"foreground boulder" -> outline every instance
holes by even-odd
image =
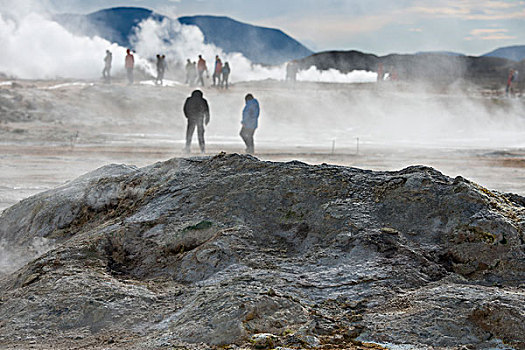
[[[495,193],[460,177],[452,179],[429,167],[417,166],[394,172],[376,172],[326,165],[312,166],[297,162],[281,163],[263,162],[249,156],[219,154],[215,157],[174,159],[140,169],[117,165],[103,167],[59,188],[31,197],[4,211],[0,219],[0,238],[4,255],[12,264],[3,263],[3,275],[0,281],[0,346],[16,348],[36,344],[51,348],[87,347],[92,348],[209,348],[215,346],[313,348],[390,347],[401,346],[451,348],[525,347],[525,198],[516,195]]]

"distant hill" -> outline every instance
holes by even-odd
[[[515,46],[511,46],[499,48],[481,56],[488,57],[497,57],[504,58],[518,62],[525,59],[525,45],[519,45]]]
[[[449,51],[421,51],[415,53],[416,55],[435,54],[440,54],[452,56],[466,56],[462,53],[455,52]]]
[[[82,34],[90,36],[99,36],[106,39],[111,42],[115,42],[124,47],[131,47],[129,39],[135,27],[142,21],[151,17],[161,21],[166,17],[156,14],[152,11],[144,8],[128,7],[115,8],[98,11],[87,15],[65,14],[56,15],[53,19],[75,34]]]
[[[384,56],[378,56],[357,51],[328,51],[314,54],[298,61],[300,69],[307,69],[314,65],[320,70],[337,69],[344,73],[358,70],[377,71],[378,65],[382,63],[386,72],[396,71],[400,80],[448,83],[463,79],[480,84],[505,84],[509,69],[516,68],[521,71],[525,71],[525,61],[518,63],[507,59],[496,57],[485,57],[463,56],[433,53],[410,55],[392,54]]]
[[[203,32],[206,43],[211,43],[227,52],[240,52],[254,63],[271,64],[279,64],[291,60],[305,57],[312,54],[310,50],[280,30],[276,29],[255,26],[237,21],[227,17],[205,16],[179,17],[180,23],[187,25],[196,25]],[[155,13],[148,9],[133,7],[118,7],[99,11],[86,15],[62,14],[53,18],[71,32],[80,33],[91,36],[97,35],[125,47],[131,47],[129,39],[135,27],[142,21],[151,17],[160,21],[167,17]]]
[[[280,30],[255,26],[239,22],[227,17],[205,16],[195,16],[191,17],[180,17],[179,21],[183,24],[199,26],[205,37],[205,41],[220,47],[227,52],[241,52],[249,59],[253,62],[272,64],[279,64],[293,59],[302,58],[311,55],[313,52]]]

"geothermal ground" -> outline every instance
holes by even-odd
[[[164,349],[179,348],[361,348],[524,349],[525,198],[525,104],[522,97],[504,99],[498,92],[459,85],[445,89],[405,85],[285,83],[273,81],[234,84],[230,90],[202,89],[211,106],[211,122],[206,130],[208,156],[181,159],[185,126],[181,105],[192,89],[186,86],[108,85],[90,82],[20,81],[0,84],[0,186],[0,332],[0,347],[13,349],[26,348]],[[256,158],[232,154],[244,150],[238,134],[244,95],[250,91],[260,101],[262,112],[256,139]]]
[[[209,88],[203,89],[211,109],[211,121],[206,131],[207,154],[215,154],[221,151],[240,152],[245,150],[238,134],[244,94],[251,91],[259,101],[262,109],[259,128],[256,133],[256,153],[260,159],[285,161],[295,159],[313,164],[328,163],[377,170],[394,170],[417,164],[431,166],[450,176],[462,175],[488,188],[525,195],[525,102],[523,98],[504,99],[500,92],[459,85],[445,89],[426,86],[354,84],[299,83],[292,85],[274,81],[236,84],[226,91]],[[5,81],[0,84],[0,211],[28,196],[59,185],[98,167],[111,163],[122,163],[140,166],[182,155],[185,131],[185,120],[182,114],[182,104],[193,88],[172,83],[170,87],[151,86],[148,82],[130,87],[120,84],[108,85],[90,82],[52,81]],[[198,149],[194,135],[194,151]]]

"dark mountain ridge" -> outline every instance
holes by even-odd
[[[212,44],[223,49],[226,53],[239,52],[255,63],[268,64],[280,64],[290,60],[306,57],[313,53],[300,43],[280,30],[256,26],[240,22],[227,17],[209,16],[186,16],[178,19],[181,24],[198,26],[203,33],[207,44]],[[138,24],[149,17],[159,21],[166,19],[175,20],[164,16],[147,9],[132,7],[118,7],[98,11],[87,15],[77,15],[67,14],[57,15],[54,19],[70,31],[74,33],[92,36],[99,36],[125,47],[134,47],[130,40]]]
[[[377,71],[379,64],[383,64],[385,72],[396,72],[400,80],[417,80],[444,83],[450,83],[460,79],[464,79],[477,84],[499,83],[506,83],[509,69],[525,70],[525,61],[517,62],[502,58],[496,57],[455,56],[441,53],[403,54],[391,54],[384,56],[378,56],[353,50],[351,51],[330,51],[317,53],[297,61],[300,69],[307,69],[315,65],[319,70],[336,69],[344,73],[358,70]],[[523,84],[522,79],[518,83]]]
[[[481,56],[485,57],[497,57],[504,58],[515,61],[521,61],[525,59],[525,45],[514,45],[516,46],[511,46],[498,48]]]
[[[205,36],[205,43],[211,43],[221,48],[227,52],[242,52],[247,58],[256,63],[279,64],[295,58],[300,58],[308,56],[313,53],[297,41],[278,29],[259,27],[239,22],[227,17],[207,16],[195,16],[191,17],[181,17],[178,19],[180,23],[188,25],[194,25],[198,26]],[[285,56],[291,58],[283,60]]]

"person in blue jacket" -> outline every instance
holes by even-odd
[[[240,133],[240,135],[246,145],[246,153],[250,154],[254,154],[254,141],[253,136],[255,131],[258,126],[258,120],[260,109],[258,101],[250,93],[245,96],[245,106],[242,113],[242,122],[241,120],[242,127]]]

